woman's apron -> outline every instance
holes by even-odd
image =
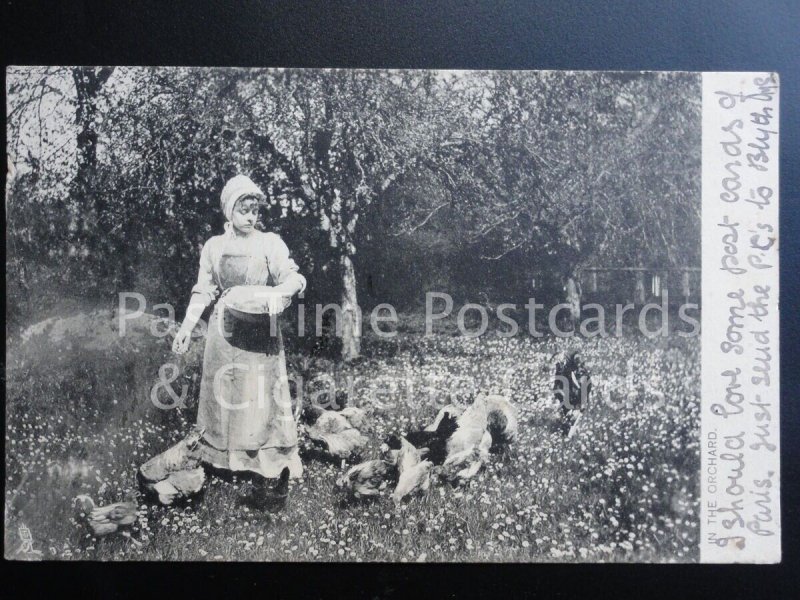
[[[204,357],[197,422],[198,426],[205,429],[202,447],[204,461],[218,468],[253,471],[267,477],[278,477],[282,469],[288,465],[292,478],[302,475],[302,466],[297,451],[297,433],[286,374],[285,357],[277,318],[271,326],[270,316],[234,314],[226,308],[222,297],[216,304],[209,322]],[[266,259],[251,252],[224,250],[214,267],[214,276],[221,293],[236,285],[265,285],[273,283]]]

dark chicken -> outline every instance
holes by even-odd
[[[425,458],[430,461],[435,465],[441,465],[445,460],[447,456],[447,442],[458,427],[456,419],[450,414],[445,413],[443,416],[436,430],[431,432],[426,430],[414,431],[408,433],[403,436],[411,444],[418,449],[427,448],[428,452]],[[389,449],[398,451],[401,447],[401,438],[395,434],[387,438],[384,442]]]

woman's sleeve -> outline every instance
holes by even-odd
[[[212,303],[216,298],[219,292],[218,286],[214,282],[213,277],[211,251],[210,240],[204,244],[201,253],[198,275],[196,284],[192,287],[192,302],[198,300],[203,302],[206,306]]]
[[[304,276],[299,273],[299,268],[295,261],[290,257],[290,253],[288,247],[278,235],[274,233],[270,238],[267,248],[267,258],[270,270],[274,278],[275,284],[277,286],[285,287],[292,295],[296,293],[302,293],[306,287],[306,280]]]

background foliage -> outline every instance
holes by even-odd
[[[359,303],[366,309],[381,301],[410,309],[423,303],[425,290],[447,291],[461,301],[525,302],[533,274],[551,280],[550,293],[555,294],[557,275],[591,266],[683,267],[700,264],[700,113],[699,76],[686,73],[482,72],[15,67],[8,70],[8,158],[12,173],[7,190],[8,308],[10,321],[28,320],[67,298],[116,304],[116,291],[139,290],[151,301],[184,305],[195,276],[201,244],[223,227],[217,197],[228,176],[247,172],[268,194],[263,226],[283,235],[311,283],[306,302],[337,302],[347,284],[345,257],[353,263]]]

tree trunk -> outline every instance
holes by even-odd
[[[108,79],[114,71],[114,67],[73,67],[71,73],[75,89],[75,123],[77,127],[77,162],[75,176],[71,186],[71,195],[74,205],[79,207],[84,216],[81,220],[81,229],[77,232],[74,243],[93,254],[92,259],[102,264],[107,254],[113,251],[108,248],[115,246],[115,241],[107,236],[113,227],[106,194],[98,188],[97,147],[98,142],[97,123],[99,94]],[[107,261],[92,280],[90,293],[98,292],[102,284],[112,280],[117,272],[113,262]]]
[[[78,127],[77,142],[78,156],[76,178],[75,176],[76,194],[83,199],[88,200],[90,195],[98,219],[104,219],[105,203],[103,194],[93,194],[92,185],[96,169],[97,147],[98,135],[96,129],[97,103],[97,96],[102,87],[114,71],[114,67],[105,67],[98,69],[91,67],[76,67],[71,70],[76,92],[76,99],[75,122]]]
[[[577,329],[580,320],[581,304],[581,291],[579,283],[576,281],[576,277],[574,274],[567,277],[567,280],[565,286],[565,299],[570,308],[570,319],[573,329]]]
[[[644,275],[642,271],[637,271],[635,275],[634,298],[634,303],[638,305],[644,304],[645,300],[645,294]]]
[[[356,278],[353,264],[351,258],[346,254],[340,258],[343,282],[341,306],[342,312],[342,360],[350,361],[360,356],[361,326],[361,311],[357,301]]]

